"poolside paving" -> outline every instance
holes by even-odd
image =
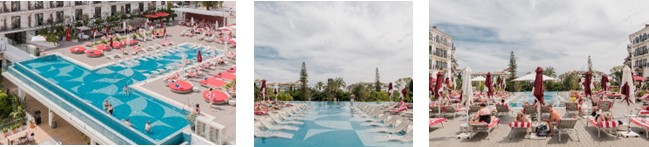
[[[586,146],[590,147],[599,146],[615,146],[622,147],[645,146],[649,143],[649,139],[645,138],[644,129],[632,123],[631,124],[632,132],[641,133],[639,138],[625,138],[621,137],[617,138],[615,136],[602,133],[601,139],[598,136],[597,128],[590,125],[587,128],[585,119],[579,119],[575,127],[577,130],[578,136],[573,132],[569,132],[568,135],[562,134],[561,142],[558,142],[558,133],[545,140],[533,140],[529,139],[529,134],[514,131],[515,135],[510,141],[509,137],[511,130],[508,125],[512,121],[515,116],[515,112],[519,112],[521,109],[514,109],[512,113],[506,116],[500,117],[501,121],[496,128],[492,130],[487,141],[487,133],[480,133],[470,140],[464,139],[457,139],[456,136],[460,131],[459,125],[466,122],[466,116],[458,116],[457,118],[447,117],[449,121],[444,123],[444,128],[440,125],[436,125],[429,129],[429,146],[433,147],[442,146],[478,147],[487,146],[518,147],[524,146],[529,147],[558,146],[564,147],[575,146]],[[622,120],[624,124],[628,124],[628,118],[624,117],[624,114],[628,113],[626,103],[622,103],[620,100],[616,100],[611,111],[615,120]],[[564,107],[558,107],[554,110],[558,110],[563,117],[566,113]],[[628,108],[639,108],[643,104],[637,103]],[[492,110],[494,109],[492,105]]]

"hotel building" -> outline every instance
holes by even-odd
[[[435,73],[439,71],[444,71],[447,69],[451,68],[454,73],[458,66],[456,59],[454,56],[455,51],[455,47],[453,41],[453,37],[437,29],[437,26],[430,26],[429,31],[429,73]]]

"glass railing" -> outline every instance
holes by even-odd
[[[51,87],[47,85],[42,85],[34,83],[30,80],[24,76],[28,76],[22,73],[30,74],[28,71],[19,72],[19,70],[26,70],[14,65],[7,71],[23,82],[22,84],[26,85],[32,88],[38,92],[45,95],[52,95],[50,96],[44,96],[49,100],[65,110],[72,115],[77,119],[83,122],[83,124],[80,124],[84,129],[88,127],[92,128],[103,136],[118,144],[124,145],[133,143],[121,137],[113,131],[107,129],[110,128],[99,124],[100,121],[95,120],[87,116],[88,114],[78,111],[78,107],[76,109],[71,104],[64,101],[58,95],[51,91],[45,89],[47,86],[47,89],[57,89]],[[38,81],[43,79],[35,78],[30,78]],[[80,105],[84,107],[85,104]],[[60,117],[65,117],[64,115]],[[74,123],[73,121],[69,123]]]

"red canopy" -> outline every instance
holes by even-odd
[[[145,15],[144,16],[144,17],[152,19],[158,18],[158,16],[153,14],[147,14]]]
[[[534,89],[533,94],[539,102],[543,105],[544,105],[544,93],[543,74],[543,70],[541,67],[537,67],[536,71],[536,77],[534,83]]]
[[[485,84],[486,84],[488,90],[487,92],[487,96],[491,98],[492,96],[493,98],[493,84],[492,77],[489,71],[486,75],[486,80]]]
[[[641,76],[635,75],[633,77],[634,82],[635,81],[645,81],[646,79],[646,78]]]
[[[165,12],[158,12],[153,15],[160,17],[165,17],[169,16],[169,13]]]
[[[202,60],[201,51],[199,50],[198,49],[197,60],[199,63],[203,61]]]
[[[440,93],[439,92],[442,87],[442,79],[441,81],[443,74],[442,72],[438,72],[437,75],[437,79],[441,79],[439,80],[436,80],[436,82],[434,90],[434,96],[435,98],[439,98],[440,97]]]
[[[445,84],[448,86],[446,87],[450,89],[451,87],[450,82],[450,78],[448,77],[445,78]]]
[[[608,79],[607,75],[603,75],[601,81],[601,87],[602,91],[607,91],[608,89],[607,85],[608,81]]]
[[[402,101],[403,101],[408,93],[407,92],[407,87],[405,87],[401,90],[402,96],[403,94]]]
[[[592,96],[591,85],[590,87],[592,80],[592,73],[589,71],[587,71],[585,75],[585,80],[583,84],[584,88],[585,95],[588,96]]]

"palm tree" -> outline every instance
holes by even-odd
[[[316,88],[317,89],[321,91],[322,91],[322,90],[324,87],[324,83],[320,81],[318,82],[317,82],[315,86]]]
[[[207,10],[210,10],[211,7],[217,8],[217,9],[222,7],[223,1],[203,1],[199,2],[199,4],[205,7],[206,7]]]

